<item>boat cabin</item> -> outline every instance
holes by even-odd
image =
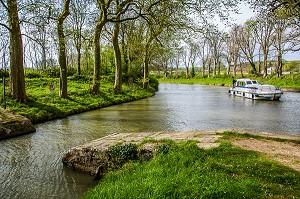
[[[248,86],[248,87],[252,85],[259,85],[260,83],[260,82],[256,80],[244,79],[238,79],[233,81],[233,86],[236,87],[243,87]]]

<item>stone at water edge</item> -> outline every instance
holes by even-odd
[[[0,140],[3,139],[16,136],[25,134],[33,132],[37,131],[36,130],[34,126],[29,119],[23,116],[16,114],[4,109],[0,109]]]

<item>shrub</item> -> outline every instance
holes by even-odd
[[[155,78],[151,76],[149,78],[149,83],[150,87],[154,88],[157,92],[159,84],[159,83],[158,79]]]
[[[48,68],[43,71],[43,72],[46,77],[53,78],[59,78],[60,76],[60,71],[59,67],[55,66],[55,67]]]
[[[108,156],[111,162],[112,161],[115,165],[116,167],[121,166],[125,163],[130,160],[135,160],[138,158],[138,154],[137,145],[131,144],[125,144],[123,145],[117,145],[110,147],[107,151]]]
[[[33,78],[41,78],[43,76],[40,70],[36,69],[26,69],[25,72],[25,77],[28,78],[32,79]]]
[[[5,73],[5,77],[9,77],[9,71],[7,68],[7,71],[6,69],[4,73],[4,69],[0,69],[0,77],[2,78],[4,75]]]

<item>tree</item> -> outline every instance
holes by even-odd
[[[202,63],[202,77],[206,76],[205,75],[206,66],[208,62],[209,58],[210,47],[209,44],[209,39],[207,37],[203,36],[204,37],[200,38],[199,45],[199,53],[198,53],[200,60]]]
[[[188,41],[189,57],[189,61],[191,65],[192,69],[191,74],[192,79],[195,75],[195,65],[196,59],[198,56],[198,49],[199,47],[195,42],[191,41],[189,43]]]
[[[70,1],[71,0],[65,0],[64,2],[64,6],[62,11],[58,17],[57,20],[57,27],[58,39],[58,43],[59,53],[58,60],[60,67],[60,87],[59,94],[61,98],[65,98],[66,99],[68,95],[67,92],[67,70],[66,51],[65,37],[64,30],[64,22],[70,13],[69,9]]]
[[[184,64],[186,71],[186,78],[189,78],[190,74],[189,76],[189,69],[191,64],[190,60],[191,62],[191,57],[189,53],[188,49],[184,49],[182,52],[181,57],[182,61]]]
[[[240,52],[244,55],[243,57],[248,61],[252,68],[253,73],[256,74],[257,72],[254,60],[254,54],[256,47],[256,38],[252,28],[251,27],[251,21],[248,22],[250,23],[247,22],[243,25],[245,26],[237,26],[234,31],[237,36],[236,40],[240,50],[242,51]]]
[[[72,22],[72,26],[73,38],[75,46],[77,53],[77,73],[79,77],[81,74],[81,54],[83,34],[83,27],[85,23],[86,17],[88,10],[90,1],[76,0],[74,0],[72,6],[71,4],[72,13],[71,18]]]
[[[94,69],[93,86],[92,91],[95,95],[99,93],[100,83],[101,58],[100,53],[100,38],[102,30],[106,23],[111,22],[115,23],[119,23],[124,21],[137,19],[141,14],[141,8],[137,6],[137,3],[132,0],[124,0],[121,2],[118,0],[112,1],[114,0],[106,0],[108,1],[101,0],[97,0],[98,7],[99,11],[99,17],[96,24],[94,35],[94,52],[95,56]],[[118,78],[122,78],[121,72],[121,61],[119,60],[114,64],[119,64],[117,65],[116,76]],[[114,81],[118,82],[115,84],[117,90],[121,87],[122,79],[119,79]],[[115,25],[115,30],[114,34],[119,34],[120,24]],[[114,36],[114,44],[115,46],[119,36]],[[115,52],[115,56],[121,56],[120,52]],[[119,47],[114,46],[114,50],[120,51]],[[121,19],[121,15],[126,15],[125,17]]]
[[[291,15],[299,19],[300,19],[300,1],[298,0],[258,0],[260,1],[254,0],[249,1],[255,6],[259,7],[260,8],[264,11],[271,12],[275,12],[278,10],[286,9],[289,10],[290,15]]]
[[[267,75],[268,61],[268,57],[270,48],[274,41],[275,36],[274,38],[273,36],[274,32],[274,24],[270,16],[262,15],[257,17],[257,18],[253,20],[248,22],[250,27],[251,27],[254,34],[260,46],[263,53],[263,76],[266,77]]]
[[[285,45],[289,42],[290,38],[289,38],[287,33],[286,33],[291,25],[291,22],[290,17],[288,13],[286,13],[286,10],[278,10],[276,11],[278,12],[274,13],[275,33],[275,40],[274,45],[276,49],[277,53],[277,63],[276,72],[278,77],[282,75],[283,62],[283,58],[282,57],[285,50]]]
[[[227,63],[227,70],[226,74],[229,75],[230,75],[231,71],[231,65],[233,57],[233,49],[235,44],[233,39],[227,34],[224,35],[225,47],[225,56]]]
[[[26,101],[25,78],[24,74],[23,57],[23,46],[21,34],[19,18],[18,11],[17,0],[7,0],[7,4],[6,6],[2,0],[1,4],[6,8],[8,16],[8,25],[0,24],[5,27],[9,30],[10,40],[10,94],[12,98],[20,102],[24,102]]]
[[[122,91],[122,71],[121,54],[119,46],[118,38],[120,30],[120,15],[118,15],[116,19],[116,22],[114,22],[114,27],[112,39],[113,46],[114,50],[115,64],[115,78],[114,91],[117,93],[121,93]],[[119,9],[120,9],[120,4],[119,0],[115,0],[116,2],[116,8]],[[117,12],[120,12],[120,10],[118,11],[117,9]]]
[[[181,30],[188,26],[186,26],[187,19],[183,4],[185,1],[163,1],[159,0],[157,1],[151,2],[145,6],[149,9],[141,16],[146,21],[147,27],[147,33],[145,34],[146,38],[144,44],[143,60],[144,64],[144,82],[143,86],[146,90],[148,87],[148,82],[149,68],[151,52],[150,53],[151,47],[156,41],[160,43],[159,37],[165,34],[162,33],[170,34],[175,33],[179,29]]]
[[[92,93],[96,95],[97,94],[99,94],[100,84],[100,77],[101,63],[101,59],[100,50],[101,52],[100,43],[100,37],[104,26],[108,21],[107,17],[108,9],[112,1],[112,0],[105,1],[99,0],[97,1],[98,5],[97,4],[100,13],[99,14],[98,20],[97,20],[94,32],[93,40],[94,52],[94,65],[93,82]]]
[[[210,43],[211,49],[210,47],[211,52],[210,52],[213,59],[214,71],[214,78],[216,75],[218,69],[218,75],[220,75],[220,70],[221,58],[223,54],[224,45],[223,41],[223,37],[222,33],[216,30],[212,29],[209,33]]]

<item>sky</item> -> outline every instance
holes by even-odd
[[[239,5],[240,9],[239,14],[232,13],[230,16],[234,20],[230,22],[233,23],[235,23],[241,25],[245,23],[250,18],[255,16],[255,12],[253,12],[253,10],[249,8],[249,5],[243,3]],[[283,57],[284,59],[289,61],[294,60],[300,60],[300,52],[294,52],[296,53],[289,52],[283,55]],[[230,28],[222,23],[223,22],[218,22],[218,25],[220,29],[225,30],[229,30]]]

